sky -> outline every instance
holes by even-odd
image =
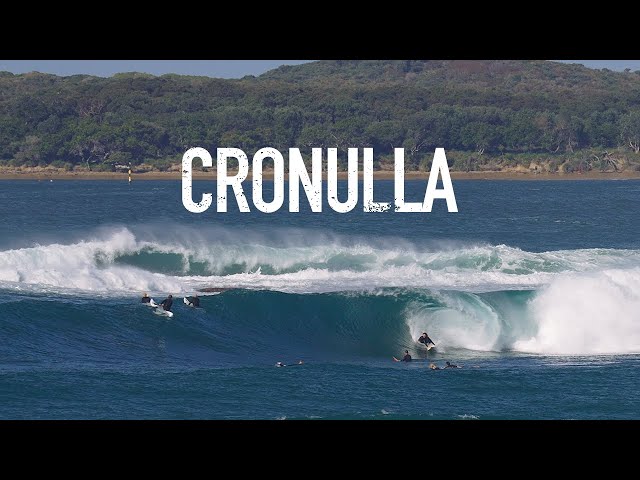
[[[8,71],[14,73],[25,73],[35,71],[60,75],[86,74],[107,77],[116,73],[129,72],[140,72],[158,75],[170,73],[216,77],[221,78],[240,78],[246,75],[259,75],[269,70],[285,64],[293,65],[308,62],[304,60],[0,60],[0,71]]]
[[[0,60],[0,71],[8,71],[14,73],[25,73],[36,71],[55,74],[64,76],[78,74],[86,74],[107,77],[117,73],[134,71],[159,75],[170,73],[216,77],[221,78],[240,78],[246,75],[258,75],[284,64],[293,65],[308,62],[306,60],[156,60]],[[580,63],[591,68],[605,68],[622,71],[626,68],[633,70],[640,70],[640,60],[558,60],[562,62]]]
[[[640,70],[640,60],[560,60],[558,61],[569,63],[579,63],[591,68],[601,69],[603,68],[607,68],[611,70],[622,71],[629,67],[633,71]]]

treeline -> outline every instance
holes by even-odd
[[[454,168],[472,170],[487,159],[520,159],[535,154],[549,158],[576,158],[579,165],[593,166],[590,157],[610,156],[613,149],[632,165],[640,149],[640,73],[588,69],[583,66],[540,61],[324,61],[290,67],[281,67],[258,77],[228,80],[172,75],[119,74],[111,78],[84,76],[61,77],[37,73],[18,75],[0,72],[0,163],[16,166],[57,166],[71,168],[81,164],[93,169],[113,169],[116,164],[147,164],[163,170],[178,163],[185,150],[195,145],[210,148],[235,146],[249,153],[268,145],[284,151],[293,146],[308,150],[313,147],[375,147],[377,161],[385,161],[396,147],[405,147],[408,168],[424,167],[430,160],[435,146],[466,153]]]

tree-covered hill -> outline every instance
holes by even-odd
[[[406,147],[408,168],[427,165],[436,146],[446,148],[455,169],[484,169],[544,162],[547,169],[636,169],[640,162],[640,73],[589,69],[580,65],[541,61],[323,61],[294,66],[284,66],[257,77],[229,80],[186,76],[127,73],[108,78],[79,75],[67,77],[36,73],[17,75],[0,71],[0,163],[15,166],[53,165],[58,166],[90,165],[94,169],[112,169],[115,164],[147,164],[162,168],[177,164],[185,150],[192,146],[243,148],[248,154],[267,145],[285,151],[290,147],[374,147],[378,161],[389,159],[394,147]]]

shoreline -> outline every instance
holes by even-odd
[[[518,180],[527,181],[550,180],[560,181],[565,180],[640,180],[640,172],[596,172],[560,174],[556,173],[530,173],[495,171],[456,172],[452,170],[451,175],[452,180]],[[128,177],[126,173],[114,172],[72,172],[50,170],[33,172],[23,171],[0,171],[0,180],[106,180],[128,182]],[[181,180],[181,172],[152,172],[132,174],[132,182],[154,180]],[[405,180],[428,180],[428,172],[405,172]],[[210,172],[194,172],[193,180],[216,180],[216,171]],[[394,180],[394,171],[374,171],[374,180]],[[273,180],[273,172],[265,171],[262,177],[266,180]],[[338,179],[347,180],[347,172],[338,172]],[[327,179],[326,172],[323,172],[323,180]],[[359,171],[359,180],[363,177],[362,172]],[[249,174],[246,180],[251,180],[253,176]]]

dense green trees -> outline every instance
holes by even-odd
[[[408,169],[426,166],[436,146],[460,153],[454,168],[473,169],[489,157],[506,162],[532,153],[552,158],[570,159],[576,167],[595,164],[590,155],[579,152],[618,149],[640,158],[640,75],[630,72],[595,71],[576,65],[539,61],[326,61],[282,67],[258,77],[230,80],[171,75],[119,74],[107,79],[80,75],[65,77],[35,73],[20,75],[0,72],[0,162],[15,165],[80,165],[101,169],[128,163],[149,163],[164,167],[178,162],[185,150],[194,145],[212,150],[219,146],[243,148],[248,154],[266,145],[286,151],[288,147],[374,147],[378,158],[390,157],[394,147],[405,147]]]

